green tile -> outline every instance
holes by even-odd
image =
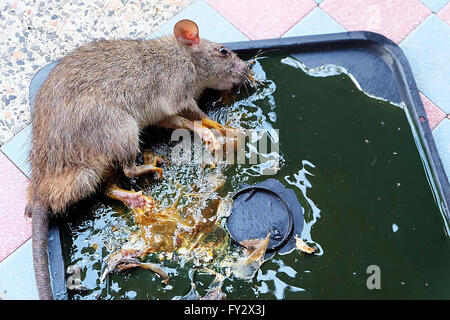
[[[346,29],[320,8],[318,7],[312,10],[308,15],[295,25],[282,36],[284,37],[314,35],[320,34],[333,33],[346,32]]]
[[[33,300],[38,299],[37,287],[35,281],[34,270],[32,260],[32,250],[31,239],[30,239],[13,253],[0,263],[0,292],[9,300]]]
[[[407,37],[400,45],[402,49],[407,57],[412,69],[419,90],[437,106],[446,113],[450,113],[450,95],[448,75],[450,74],[450,26],[440,19],[437,15],[432,14]]]

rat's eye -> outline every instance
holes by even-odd
[[[230,50],[223,46],[221,46],[218,50],[219,53],[225,56],[229,54],[230,52]]]

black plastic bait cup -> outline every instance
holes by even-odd
[[[270,179],[253,186],[245,186],[233,195],[233,204],[231,214],[227,220],[226,225],[231,237],[238,243],[250,239],[261,239],[266,237],[269,232],[271,233],[267,250],[268,253],[276,251],[286,247],[288,251],[293,248],[295,234],[300,234],[303,224],[303,220],[302,209],[292,189],[287,189],[279,182],[273,179]]]

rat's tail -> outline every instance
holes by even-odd
[[[48,257],[48,247],[47,245],[48,241],[49,219],[49,209],[44,207],[41,205],[36,205],[28,209],[30,209],[32,216],[32,244],[33,260],[35,276],[37,286],[40,299],[45,300],[53,300],[53,295],[50,280]]]

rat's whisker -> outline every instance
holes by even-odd
[[[277,51],[281,49],[275,48],[274,49],[264,50],[260,49],[251,59],[253,60],[259,57],[264,54],[271,52]]]

